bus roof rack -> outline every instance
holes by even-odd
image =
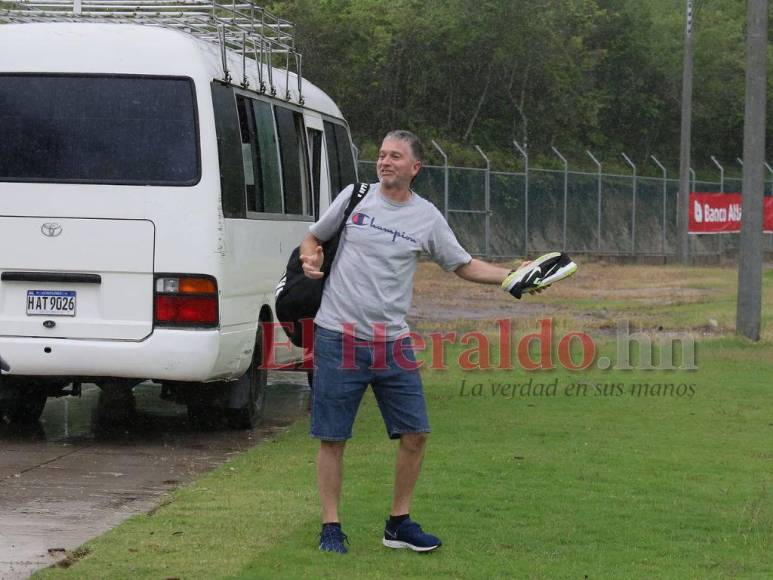
[[[140,24],[180,30],[218,46],[220,50],[224,80],[231,83],[232,77],[228,67],[227,48],[242,55],[242,87],[248,87],[248,61],[257,68],[258,92],[276,95],[272,60],[278,59],[285,61],[276,68],[283,68],[285,75],[285,100],[292,100],[290,88],[290,70],[293,66],[297,79],[297,101],[303,105],[302,80],[302,56],[295,48],[294,24],[247,0],[177,0],[18,0],[1,4],[7,7],[0,10],[0,23],[57,22],[96,22]]]

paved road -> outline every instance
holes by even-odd
[[[216,427],[206,431],[196,430],[188,424],[185,407],[159,400],[160,387],[145,383],[135,389],[137,415],[128,426],[116,426],[100,401],[100,389],[94,385],[84,385],[82,398],[49,399],[39,424],[21,431],[0,428],[0,580],[24,579],[35,570],[64,557],[64,552],[109,529],[134,514],[148,511],[158,504],[164,494],[280,431],[306,413],[308,395],[305,373],[277,373],[270,375],[264,424],[254,431],[234,431]]]

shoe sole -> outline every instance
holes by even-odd
[[[409,549],[413,551],[420,552],[427,552],[432,551],[438,548],[440,544],[428,547],[421,547],[410,544],[406,542],[399,541],[393,540],[388,540],[385,538],[382,539],[382,544],[387,547],[395,549]]]
[[[573,261],[558,270],[553,274],[539,281],[538,285],[541,287],[549,285],[569,277],[577,271],[578,267]]]
[[[563,256],[564,264],[551,274],[543,278],[538,279],[532,288],[526,289],[525,292],[532,294],[537,290],[547,288],[555,283],[571,276],[576,272],[578,268],[577,264],[564,254],[560,252],[552,252],[539,257],[533,261],[541,266],[548,260]]]

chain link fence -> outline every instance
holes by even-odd
[[[528,173],[492,171],[486,169],[424,165],[413,188],[443,212],[460,242],[471,254],[491,259],[519,257],[557,250],[604,255],[669,257],[676,255],[676,202],[679,180],[637,176],[529,168]],[[690,235],[690,255],[698,257],[733,255],[739,244],[739,233]],[[741,192],[741,179],[725,178],[723,182],[692,181],[692,191],[709,192]],[[358,161],[360,179],[372,182],[377,181],[375,161]],[[764,252],[773,252],[773,234],[764,234]],[[765,183],[765,195],[773,195],[773,181]]]

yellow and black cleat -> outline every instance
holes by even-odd
[[[555,283],[574,274],[577,269],[577,265],[567,254],[560,252],[552,252],[543,255],[519,269],[512,271],[501,284],[502,288],[519,300],[524,293],[531,293],[546,288]]]

